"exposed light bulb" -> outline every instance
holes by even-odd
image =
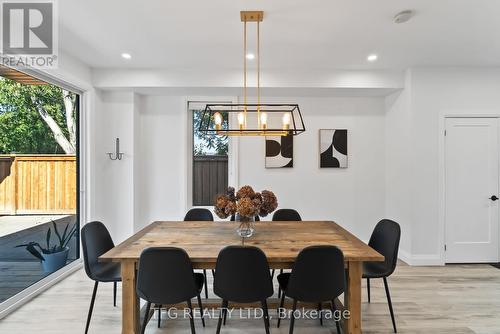
[[[214,120],[216,130],[221,130],[222,126],[222,122],[223,118],[221,114],[222,113],[217,112],[213,114]]]
[[[267,129],[267,123],[268,117],[267,113],[263,112],[261,112],[260,115],[260,119],[261,125],[263,130]]]
[[[244,128],[245,120],[245,116],[243,112],[239,112],[241,113],[238,113],[237,118],[238,118],[238,122],[240,130],[243,130]]]
[[[248,60],[252,60],[255,59],[255,55],[252,53],[248,53],[247,55],[246,53],[246,57]]]
[[[289,113],[285,113],[283,116],[282,123],[283,121],[283,129],[285,130],[289,130],[290,124],[290,115]]]
[[[132,58],[132,56],[128,53],[123,53],[121,54],[122,58],[123,58],[128,60]]]

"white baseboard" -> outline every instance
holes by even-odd
[[[407,252],[401,249],[400,249],[398,253],[398,259],[402,261],[409,265],[411,265],[411,255]]]
[[[438,255],[428,254],[430,255],[413,255],[406,251],[400,248],[398,254],[398,258],[402,261],[411,266],[441,266],[445,265],[444,260]],[[365,243],[368,244],[368,240],[361,240]]]
[[[413,255],[404,250],[400,249],[399,252],[399,259],[411,266],[443,266],[444,263],[440,256],[431,254],[427,255]]]

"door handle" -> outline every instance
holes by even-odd
[[[493,201],[497,201],[499,198],[495,195],[494,195],[489,198],[489,199]]]

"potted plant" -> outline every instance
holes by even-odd
[[[60,233],[55,222],[53,220],[52,223],[53,229],[58,241],[54,244],[51,244],[52,230],[50,227],[47,231],[46,238],[46,245],[44,247],[37,242],[30,242],[26,244],[22,244],[15,247],[25,247],[28,252],[41,261],[44,272],[49,273],[57,271],[65,265],[68,257],[69,249],[68,245],[71,239],[76,234],[76,224],[69,228],[70,224],[67,224],[62,235]]]
[[[235,215],[235,220],[241,222],[236,232],[242,237],[248,237],[252,236],[254,231],[253,222],[256,216],[265,217],[276,209],[278,205],[277,199],[273,192],[264,189],[262,192],[255,192],[251,186],[245,185],[239,189],[236,193],[234,187],[229,187],[226,192],[226,194],[220,194],[216,196],[214,207],[214,211],[217,216],[222,219]]]

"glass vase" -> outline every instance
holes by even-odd
[[[254,233],[255,230],[253,225],[254,221],[254,217],[249,218],[247,217],[243,217],[238,214],[236,214],[236,218],[235,220],[240,223],[240,224],[236,231],[239,236],[243,238],[247,238],[251,237]]]

